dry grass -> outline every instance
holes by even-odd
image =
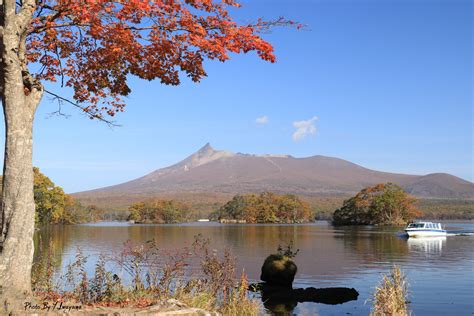
[[[370,315],[379,316],[383,315],[406,316],[410,314],[408,310],[407,302],[408,288],[408,284],[405,276],[398,266],[394,266],[389,275],[384,275],[381,282],[376,288],[371,300],[374,303]]]
[[[134,244],[127,242],[122,253],[108,259],[102,254],[96,264],[94,274],[88,275],[85,267],[88,259],[79,249],[75,261],[67,266],[66,274],[53,274],[54,266],[50,253],[33,268],[33,288],[37,297],[44,301],[79,302],[86,306],[137,307],[146,307],[175,298],[188,306],[219,312],[224,315],[260,315],[263,307],[259,300],[250,296],[247,290],[248,284],[246,276],[242,274],[239,280],[235,273],[235,259],[228,250],[220,254],[210,248],[209,241],[197,236],[193,245],[171,253],[158,249],[154,241],[150,241],[144,244]],[[200,262],[197,271],[190,271],[186,268],[196,261]],[[129,282],[124,283],[118,270],[127,273]],[[111,263],[119,269],[111,270],[106,269],[107,263]]]
[[[246,277],[243,273],[240,280],[236,283],[237,286],[230,291],[228,295],[224,298],[220,295],[216,297],[213,290],[202,285],[205,284],[194,285],[193,291],[188,291],[181,289],[175,296],[175,298],[189,306],[195,307],[210,311],[217,311],[224,315],[250,315],[261,315],[264,308],[262,303],[257,298],[248,298],[248,282]]]

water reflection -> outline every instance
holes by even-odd
[[[261,293],[261,298],[264,305],[268,311],[275,315],[281,316],[292,315],[298,304],[306,302],[320,303],[330,305],[335,305],[357,300],[359,294],[354,288],[321,288],[317,289],[313,287],[302,289],[288,289],[283,287],[273,286],[263,283],[257,285]]]
[[[64,252],[66,248],[68,248],[69,244],[71,241],[68,235],[70,231],[69,227],[65,226],[52,226],[41,230],[35,233],[34,238],[34,263],[38,263],[43,260],[47,260],[51,259],[58,268],[62,267],[62,260],[64,256]]]
[[[361,259],[366,263],[377,263],[389,260],[398,259],[406,257],[409,253],[407,245],[404,239],[396,238],[398,229],[390,227],[348,227],[342,230],[343,233],[335,236],[335,238],[342,239],[346,248],[351,252],[357,253],[359,259]]]
[[[411,252],[421,252],[427,255],[441,255],[443,247],[446,245],[446,240],[447,238],[443,236],[435,237],[412,238],[408,238],[407,242],[408,248]]]
[[[35,236],[35,261],[50,251],[58,260],[58,269],[62,269],[74,259],[77,247],[81,248],[84,254],[90,256],[90,273],[94,270],[94,261],[99,253],[113,254],[122,251],[124,242],[130,239],[139,244],[155,238],[161,249],[180,249],[191,244],[195,235],[200,234],[211,240],[211,246],[220,251],[228,247],[237,256],[237,271],[244,270],[252,282],[259,282],[261,265],[267,256],[276,251],[277,247],[293,241],[294,247],[300,249],[295,261],[298,267],[294,287],[306,288],[343,287],[355,287],[361,295],[358,300],[334,306],[311,302],[299,303],[292,313],[300,315],[335,314],[367,315],[370,311],[370,304],[364,304],[379,281],[381,273],[387,273],[394,264],[398,264],[408,275],[413,295],[411,299],[413,312],[420,315],[471,314],[472,310],[471,295],[474,283],[474,237],[456,236],[432,239],[406,239],[397,237],[398,228],[366,227],[333,228],[325,222],[307,225],[223,225],[212,223],[193,223],[182,225],[119,225],[112,223],[106,224],[70,226],[54,226],[37,232]],[[474,229],[474,223],[458,224],[457,229]],[[293,303],[278,307],[292,310]]]

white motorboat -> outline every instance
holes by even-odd
[[[409,224],[405,229],[405,231],[409,237],[430,237],[443,236],[447,236],[447,232],[442,227],[440,223],[424,222],[415,222]]]

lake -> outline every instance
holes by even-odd
[[[154,239],[161,248],[174,249],[190,245],[198,233],[210,239],[212,247],[220,251],[228,247],[237,258],[238,271],[244,270],[251,281],[259,281],[261,265],[268,254],[274,253],[280,244],[285,245],[292,241],[299,252],[295,259],[298,269],[294,287],[354,287],[360,294],[358,300],[338,305],[327,305],[316,303],[299,303],[293,311],[293,315],[367,315],[372,307],[370,302],[365,303],[380,280],[382,273],[388,273],[394,264],[398,264],[408,277],[410,293],[410,308],[415,315],[473,315],[474,271],[474,236],[452,236],[427,239],[406,239],[397,234],[402,228],[384,227],[353,227],[335,228],[323,221],[311,224],[293,225],[235,225],[212,223],[189,223],[177,225],[131,225],[127,223],[108,222],[68,226],[53,226],[36,233],[36,243],[51,239],[61,259],[62,268],[73,260],[78,247],[91,258],[87,267],[93,273],[95,259],[99,253],[111,254],[120,252],[126,240],[141,242]],[[448,230],[474,230],[474,222],[444,222]]]

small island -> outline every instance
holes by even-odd
[[[284,195],[280,195],[270,192],[266,192],[259,194],[241,194],[236,195],[216,212],[211,215],[212,219],[222,222],[252,223],[303,223],[312,221],[314,218],[312,215],[311,209],[308,203],[301,200],[298,196],[289,194]]]
[[[129,213],[128,220],[138,224],[142,223],[151,224],[170,224],[190,221],[192,214],[190,207],[185,204],[172,200],[156,199],[152,199],[142,202],[136,203],[129,207]]]
[[[404,225],[423,214],[415,205],[417,200],[408,194],[398,185],[391,183],[385,183],[365,188],[354,196],[344,201],[343,206],[334,212],[332,221],[333,225]]]

